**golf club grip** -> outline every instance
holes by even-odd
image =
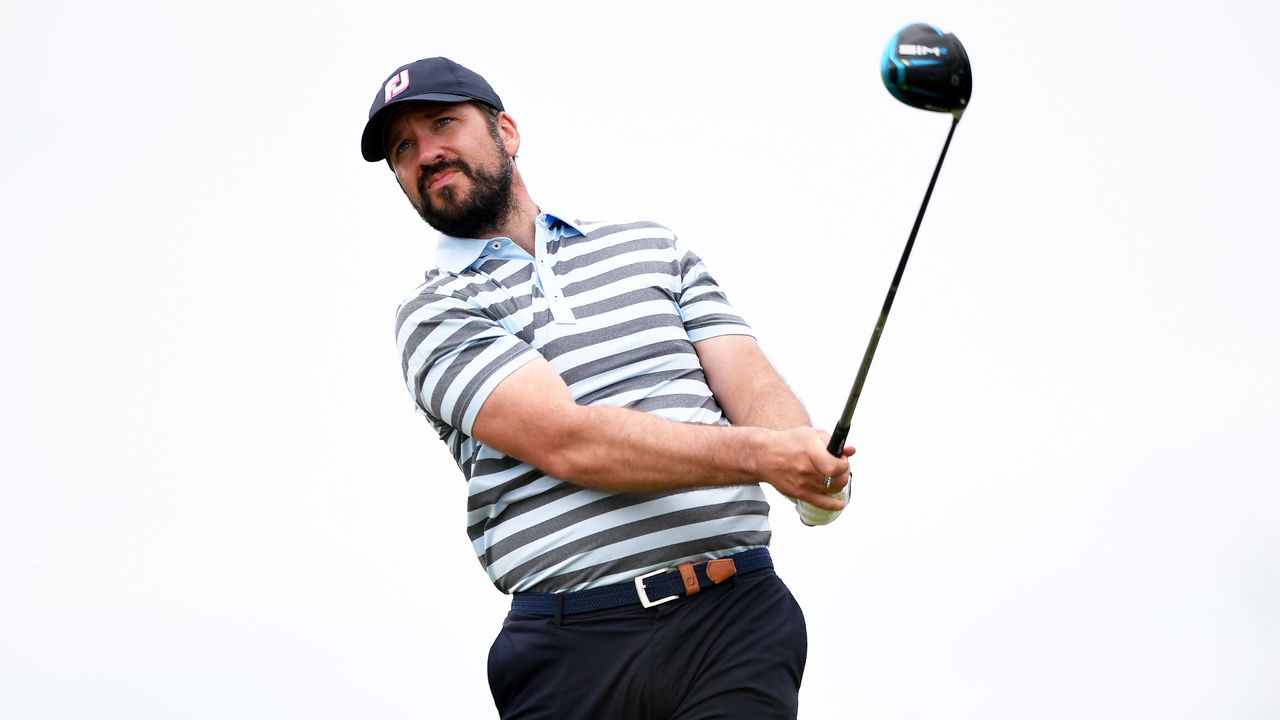
[[[835,428],[827,448],[829,453],[837,457],[841,456],[844,444],[850,430],[852,418],[874,355],[907,264],[916,238],[955,130],[961,115],[955,114],[947,136],[889,289],[876,324],[863,356],[857,375],[848,397],[840,419]]]

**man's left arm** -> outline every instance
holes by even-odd
[[[716,336],[696,343],[695,349],[717,403],[733,425],[761,427],[778,430],[812,426],[809,416],[797,398],[766,357],[753,336],[733,334]]]
[[[723,412],[733,425],[759,427],[777,430],[812,426],[811,419],[801,403],[764,354],[755,339],[748,335],[722,335],[696,342],[695,348],[710,388]],[[839,511],[823,511],[801,502],[799,509],[802,520],[809,525],[826,524],[839,515]],[[847,445],[843,452],[846,457],[853,455],[854,449]],[[847,484],[844,492],[847,499]]]

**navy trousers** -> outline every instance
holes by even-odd
[[[807,653],[806,629],[802,611],[785,585],[770,568],[736,577],[719,586],[647,610],[638,605],[555,617],[510,613],[491,649],[488,664],[490,687],[502,720],[707,720],[718,718],[741,720],[789,720],[797,717],[798,695]]]

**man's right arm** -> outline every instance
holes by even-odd
[[[470,433],[475,439],[529,463],[555,477],[581,486],[618,492],[647,492],[717,485],[768,483],[785,495],[831,511],[842,508],[843,501],[824,492],[824,481],[827,476],[844,477],[848,470],[848,460],[827,454],[825,433],[809,426],[782,430],[683,423],[624,408],[578,405],[558,373],[543,358],[531,360],[502,380],[483,403]]]

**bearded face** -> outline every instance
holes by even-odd
[[[457,237],[478,238],[493,234],[506,220],[515,202],[512,192],[514,168],[498,126],[498,118],[469,103],[447,104],[424,103],[407,110],[390,123],[388,156],[402,189],[423,220],[440,232]]]
[[[417,183],[417,196],[419,200],[415,206],[423,220],[441,233],[457,237],[474,238],[487,236],[505,220],[512,206],[513,169],[499,138],[494,130],[493,154],[474,165],[460,158],[438,162],[423,169]],[[431,185],[452,171],[464,176],[468,183],[457,177],[433,190]]]

